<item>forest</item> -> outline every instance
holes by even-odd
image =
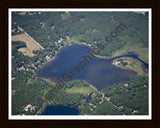
[[[113,53],[127,45],[137,45],[141,44],[140,46],[141,48],[148,47],[148,16],[131,12],[93,12],[95,13],[89,12],[69,12],[70,16],[63,19],[64,16],[68,15],[68,13],[60,12],[41,12],[41,14],[31,15],[19,15],[15,13],[12,14],[14,18],[13,21],[12,28],[16,27],[17,23],[21,27],[28,33],[36,40],[45,48],[49,50],[53,49],[56,45],[55,42],[60,38],[65,39],[67,35],[72,39],[74,39],[79,42],[84,42],[88,44],[92,44],[91,47],[94,48],[98,44],[106,44],[105,37],[110,35],[111,32],[115,30],[115,29],[120,23],[124,24],[127,28],[118,36],[99,54],[103,56],[107,56],[112,57]],[[136,48],[131,50],[139,53]],[[143,57],[142,55],[142,59],[144,59]]]
[[[19,25],[45,49],[33,51],[34,56],[30,57],[18,51],[20,48],[27,47],[24,41],[12,41],[12,80],[12,114],[16,115],[20,114],[33,115],[41,113],[43,109],[44,104],[57,105],[72,107],[76,107],[82,115],[132,115],[137,114],[144,115],[148,115],[148,75],[143,75],[137,76],[134,80],[123,83],[118,83],[110,86],[106,86],[102,91],[98,91],[95,87],[86,81],[78,80],[68,82],[66,86],[50,99],[46,101],[45,97],[50,89],[56,85],[56,83],[50,81],[36,76],[36,71],[43,67],[54,58],[61,48],[66,46],[71,42],[82,44],[84,43],[92,48],[95,48],[97,44],[106,44],[105,37],[110,35],[111,32],[121,23],[128,27],[112,40],[99,54],[99,56],[111,58],[120,55],[126,54],[131,51],[139,54],[139,58],[148,63],[148,16],[131,12],[80,12],[29,12],[26,13],[12,12],[12,36],[15,35],[25,33],[17,29]],[[33,105],[37,107],[36,111],[24,111],[25,106],[29,104]],[[88,96],[92,93],[91,99],[87,101]]]

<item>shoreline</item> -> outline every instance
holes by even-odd
[[[76,44],[89,47],[91,50],[92,52],[92,48],[85,43],[81,43],[77,41],[75,42],[70,42],[66,41],[64,46],[61,46],[57,52],[56,50],[56,53],[54,57],[52,57],[52,59],[48,61],[48,62],[38,69],[36,70],[36,74],[35,74],[37,77],[37,72],[46,66],[50,63],[54,61],[59,53],[65,48],[69,46],[71,46],[75,44]],[[138,58],[138,59],[133,57],[132,55],[130,56],[127,55],[129,54],[126,54],[114,57],[103,56],[95,54],[93,55],[96,57],[102,59],[114,61],[115,60],[118,58],[125,57],[130,57],[134,59],[136,59],[136,60],[141,62],[142,61],[144,60],[139,61],[141,60],[138,60],[141,58]],[[118,67],[122,69],[124,68]]]
[[[62,49],[68,46],[71,46],[73,44],[69,45],[71,44],[64,44],[66,45],[62,46],[56,51],[54,52],[56,53],[55,56],[54,56],[48,61],[43,65],[35,70],[37,72],[43,68],[50,63],[55,60],[57,56],[61,51],[62,50],[64,50]]]

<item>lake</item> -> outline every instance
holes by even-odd
[[[113,59],[103,59],[95,57],[89,60],[89,63],[86,62],[86,66],[83,68],[77,73],[76,73],[72,71],[72,80],[80,79],[81,80],[85,80],[94,86],[99,90],[102,90],[104,87],[112,85],[115,83],[117,83],[131,80],[131,79],[135,78],[136,74],[134,71],[121,69],[113,65],[112,64]],[[81,45],[75,44],[73,44],[73,45],[65,47],[58,53],[53,61],[47,64],[44,68],[40,69],[37,73],[37,76],[40,77],[46,78],[52,80],[50,81],[58,82],[58,79],[61,78],[64,73],[70,73],[70,72],[74,67],[78,65],[80,61],[84,61],[85,60],[81,57],[88,55],[88,51],[92,51],[91,50],[89,47]],[[133,56],[131,55],[130,55],[131,57]]]
[[[78,109],[74,108],[59,106],[53,106],[50,105],[46,106],[46,107],[42,114],[40,115],[78,115],[79,113]]]

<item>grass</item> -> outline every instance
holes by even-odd
[[[143,47],[141,44],[132,45],[131,43],[127,43],[125,46],[120,49],[116,50],[118,51],[113,52],[111,58],[114,57],[126,54],[129,52],[134,52],[138,54],[140,59],[147,63],[148,63],[148,48],[147,47]]]
[[[69,93],[80,93],[84,95],[86,95],[94,91],[97,91],[97,89],[91,85],[88,87],[73,87],[69,89],[66,89],[66,92]]]
[[[28,48],[19,48],[18,51],[24,53],[22,54],[26,55],[30,57],[34,56],[33,52],[31,52],[33,51]]]
[[[133,58],[129,57],[123,57],[116,59],[112,62],[115,62],[119,60],[120,59],[124,59],[130,62],[126,65],[118,64],[120,65],[114,65],[123,69],[127,69],[135,71],[137,74],[138,75],[145,75],[145,74],[141,66],[143,64],[141,62]]]
[[[62,21],[63,20],[65,20],[71,17],[70,13],[63,13],[65,14],[61,14]]]
[[[42,78],[44,80],[50,84],[50,85],[55,86],[56,84],[56,83],[49,80],[50,79]]]
[[[79,38],[80,34],[79,36],[75,36],[70,38],[65,41],[67,43],[73,42],[76,43],[81,44],[86,42],[80,42],[79,40],[80,36]]]
[[[37,43],[39,42],[37,42],[31,37],[26,33],[23,34],[21,34],[12,36],[12,41],[21,41],[26,43],[27,48],[20,48],[18,51],[22,52],[23,54],[29,56],[30,57],[34,56],[33,51],[39,50],[44,48]]]
[[[12,90],[12,95],[15,95],[16,91],[17,90]]]
[[[81,23],[82,22],[85,21],[85,18],[80,18]]]
[[[109,57],[108,56],[104,56],[93,54],[98,58],[105,59],[109,59]]]

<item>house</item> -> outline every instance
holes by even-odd
[[[24,108],[25,111],[28,111],[28,108]]]
[[[144,85],[144,87],[147,87],[147,85]]]
[[[68,36],[64,36],[67,38],[65,39],[70,39],[70,37]]]
[[[32,110],[35,111],[37,107],[38,106],[34,106],[30,108],[31,110],[32,112]]]
[[[126,88],[128,86],[128,82],[127,84],[123,84]]]
[[[20,71],[22,70],[25,70],[25,68],[23,66],[19,68],[15,68]]]
[[[118,65],[122,62],[118,61],[114,63],[116,64],[114,65]]]
[[[58,41],[58,43],[61,43],[63,40],[61,37]]]
[[[46,58],[47,61],[51,60],[50,56],[47,55]]]
[[[105,97],[105,98],[108,102],[110,99],[110,97]]]
[[[124,107],[122,106],[117,107],[120,109],[121,109]]]
[[[123,60],[123,62],[129,62],[127,60]]]
[[[36,110],[37,106],[34,106],[30,104],[28,104],[24,109],[25,111],[29,111],[30,109],[31,112]]]
[[[137,113],[138,111],[139,110],[134,110],[133,113]]]
[[[13,80],[17,77],[13,77],[13,78],[10,79]]]
[[[114,62],[111,64],[116,65],[118,65],[122,62],[120,61],[116,61],[118,62]]]

